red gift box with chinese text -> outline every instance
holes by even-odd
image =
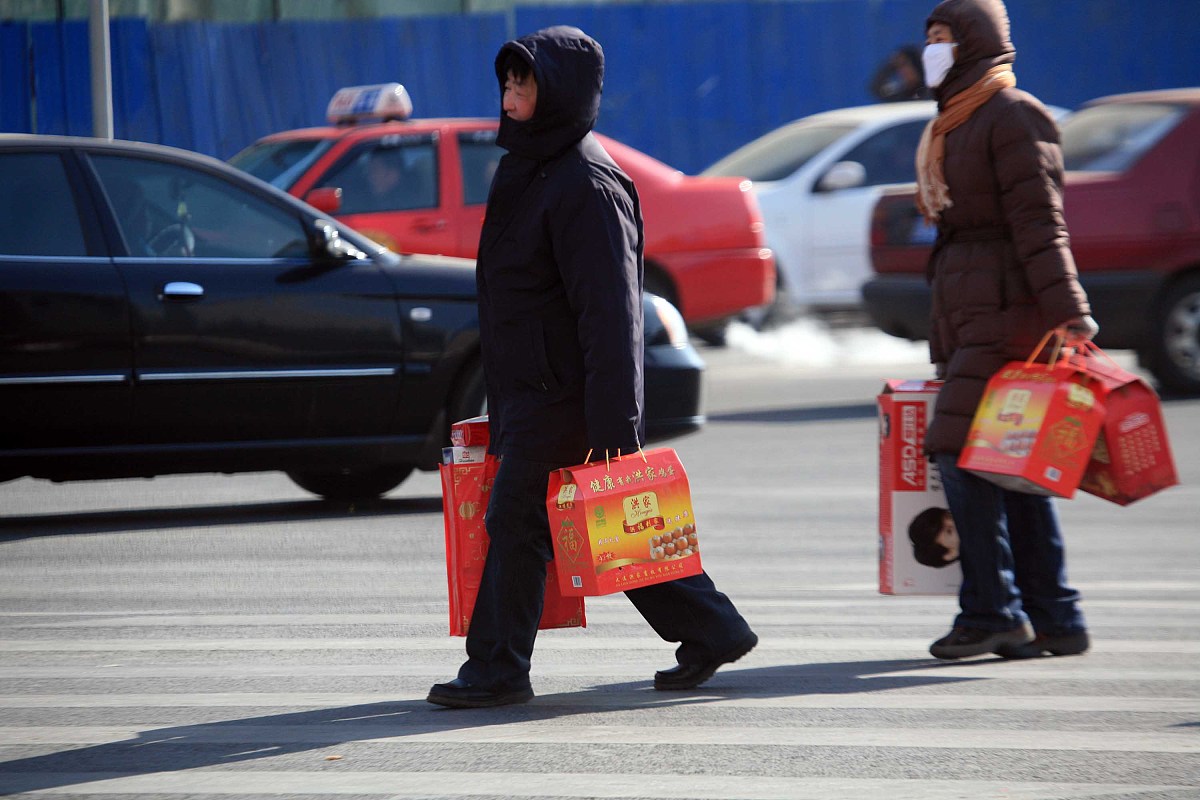
[[[1122,368],[1093,344],[1086,347],[1098,356],[1086,359],[1089,374],[1095,378],[1105,405],[1104,421],[1089,463],[1080,484],[1079,489],[1123,506],[1178,483],[1158,396],[1145,381]]]
[[[449,624],[451,636],[466,636],[483,572],[489,541],[483,522],[489,494],[498,465],[497,458],[488,455],[478,462],[473,456],[459,455],[473,459],[467,463],[443,463],[440,467],[443,497],[449,602]],[[564,596],[560,591],[555,569],[552,562],[548,567],[545,601],[539,628],[587,627],[583,597]],[[481,432],[479,419],[464,421],[472,424],[474,438],[452,437],[452,441],[473,441],[471,445],[457,445],[444,451],[444,455],[452,460],[456,450],[473,450],[487,445],[486,418]]]
[[[1055,352],[1050,364],[1010,361],[989,380],[957,465],[1012,491],[1072,498],[1089,462],[1104,415],[1104,407],[1095,382],[1085,368],[1068,359],[1057,360]]]
[[[663,448],[551,472],[547,505],[560,589],[564,595],[595,596],[638,588],[702,573],[695,517],[686,472],[674,450]]]

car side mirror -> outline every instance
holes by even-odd
[[[318,258],[329,261],[338,262],[368,258],[366,254],[350,242],[341,238],[338,228],[330,220],[318,219],[314,224],[312,240],[314,252]]]
[[[828,192],[860,187],[866,183],[866,169],[861,163],[853,161],[836,162],[821,178],[816,187],[819,192]]]
[[[342,189],[338,187],[324,187],[311,190],[305,194],[304,201],[323,213],[335,214],[340,210],[342,203]]]

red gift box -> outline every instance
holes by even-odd
[[[1070,359],[1056,360],[1057,352],[1048,365],[1030,361],[1008,363],[989,380],[957,465],[1010,490],[1069,498],[1073,496],[1088,465],[1105,412],[1096,382],[1085,369]]]
[[[481,460],[468,463],[443,463],[440,467],[443,496],[449,603],[450,636],[466,636],[483,572],[489,541],[484,522],[489,493],[499,463],[495,457],[488,455]],[[548,566],[545,601],[539,629],[587,627],[583,597],[563,596],[560,591],[553,562]],[[485,416],[483,432],[479,431],[480,419],[468,420],[454,425],[469,423],[472,429],[464,440],[474,443],[447,448],[443,453],[452,459],[455,450],[474,450],[487,441]]]
[[[607,594],[647,586],[702,573],[695,519],[687,476],[677,455],[673,449],[658,449],[619,458],[580,465],[551,473],[547,504],[560,588],[564,595],[582,596]]]
[[[1114,503],[1125,505],[1179,483],[1158,398],[1153,390],[1144,380],[1122,368],[1098,348],[1089,344],[1088,349],[1098,356],[1086,359],[1089,374],[1094,377],[1105,405],[1105,418],[1095,447],[1079,488]]]

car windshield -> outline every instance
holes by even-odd
[[[1075,171],[1120,172],[1125,170],[1166,135],[1179,121],[1186,111],[1181,106],[1163,103],[1116,103],[1085,108],[1068,117],[1062,125],[1062,147],[1065,169]]]
[[[282,141],[264,142],[252,145],[230,159],[230,164],[285,191],[289,189],[308,168],[314,162],[332,146],[333,141],[328,139],[290,139]]]
[[[854,130],[855,125],[799,122],[769,133],[740,148],[717,162],[700,174],[706,176],[731,176],[744,177],[756,182],[768,182],[786,178],[839,138]]]

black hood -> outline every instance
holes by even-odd
[[[1002,64],[1013,64],[1016,53],[1010,38],[1010,25],[1006,8],[1002,0],[944,0],[933,9],[926,23],[926,29],[936,21],[949,26],[958,45],[955,62],[940,86],[933,90],[940,107],[950,98],[974,84],[992,67]]]
[[[497,141],[499,145],[513,154],[540,161],[555,157],[580,140],[592,129],[598,117],[604,70],[603,48],[597,42],[576,27],[554,26],[503,44],[497,56],[495,68],[502,95],[506,76],[502,72],[506,53],[514,52],[530,65],[537,84],[537,100],[533,118],[525,122],[517,122],[502,113]]]

